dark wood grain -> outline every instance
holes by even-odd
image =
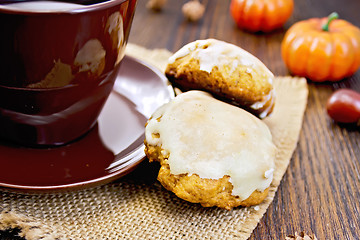
[[[360,239],[360,135],[359,128],[335,124],[327,116],[325,106],[327,99],[334,90],[340,88],[350,88],[360,91],[360,75],[359,70],[354,76],[337,83],[316,84],[309,81],[309,98],[299,142],[277,193],[267,212],[251,236],[250,240],[271,239],[284,239],[287,235],[303,231],[310,234],[314,233],[320,239]],[[161,13],[155,13],[145,8],[146,0],[139,0],[130,39],[131,42],[150,48],[166,48],[171,51],[175,51],[185,44],[198,39],[215,38],[239,45],[259,58],[277,75],[288,75],[289,73],[280,56],[280,43],[287,29],[297,21],[313,17],[324,17],[334,11],[338,12],[342,18],[351,22],[355,25],[360,26],[360,0],[295,0],[295,8],[292,16],[282,29],[269,34],[253,34],[237,29],[229,13],[230,0],[203,0],[202,2],[206,7],[206,12],[202,20],[196,23],[190,23],[185,20],[181,12],[181,6],[187,1],[170,0]]]
[[[278,239],[284,239],[287,235],[302,231],[309,233],[315,233],[318,239],[360,239],[360,132],[358,127],[344,126],[333,123],[326,115],[325,105],[328,98],[335,89],[342,88],[351,88],[360,92],[360,71],[353,76],[338,83],[315,84],[309,81],[309,98],[299,142],[273,202],[250,238],[251,240]],[[147,0],[139,0],[129,41],[150,48],[166,48],[171,51],[175,51],[185,44],[198,39],[215,38],[239,45],[259,58],[277,75],[289,75],[280,55],[280,43],[287,29],[297,21],[313,17],[324,17],[336,10],[342,18],[360,27],[360,0],[295,0],[295,8],[292,16],[282,29],[269,34],[253,34],[237,29],[229,13],[230,0],[204,0],[200,1],[207,7],[204,17],[198,23],[188,23],[180,12],[185,0],[169,0],[163,11],[159,12],[150,11],[145,7]],[[11,233],[0,233],[0,238],[11,239]]]

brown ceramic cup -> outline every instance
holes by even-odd
[[[30,9],[13,5],[4,5],[10,1],[0,0],[0,140],[33,146],[50,145],[62,145],[78,138],[90,130],[95,124],[103,106],[112,89],[115,80],[123,57],[135,9],[136,0],[112,0],[95,3],[83,2],[91,5],[81,5],[69,8],[56,7],[52,9],[44,5],[47,2],[37,2],[39,6],[32,5],[37,1],[25,1],[26,4],[30,3]]]

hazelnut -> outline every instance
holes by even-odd
[[[182,10],[182,11],[184,15],[189,21],[193,21],[193,22],[197,21],[203,17],[205,10],[204,4],[203,6],[198,0],[191,0],[183,5]]]
[[[146,7],[149,9],[156,11],[161,11],[164,6],[167,2],[167,0],[149,0],[147,3]]]

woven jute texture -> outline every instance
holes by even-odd
[[[267,198],[261,205],[245,208],[239,207],[229,211],[216,208],[205,208],[197,204],[189,203],[178,198],[172,193],[167,191],[157,182],[156,177],[159,166],[155,163],[150,164],[145,160],[134,172],[114,182],[93,188],[64,193],[32,194],[24,194],[5,191],[0,191],[0,229],[20,228],[20,235],[30,240],[43,239],[247,239],[261,218],[272,201],[282,178],[287,168],[297,143],[304,113],[306,107],[308,91],[306,80],[301,78],[283,77],[277,77],[274,82],[277,97],[274,111],[272,115],[264,120],[269,127],[278,150],[276,157],[276,169],[274,173],[274,179]],[[126,54],[140,58],[164,70],[167,58],[172,54],[165,50],[148,50],[129,43]]]

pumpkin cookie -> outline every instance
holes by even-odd
[[[249,206],[261,203],[267,195],[269,187],[273,177],[275,153],[276,149],[272,141],[272,136],[266,124],[245,110],[213,98],[209,93],[193,90],[179,95],[170,102],[159,108],[148,121],[145,130],[145,152],[150,161],[158,161],[162,165],[157,178],[165,188],[173,192],[179,197],[189,202],[198,203],[206,207],[217,206],[221,208],[228,209],[239,206]]]
[[[273,75],[259,59],[237,46],[221,41],[213,39],[199,40],[188,44],[183,47],[170,58],[165,73],[171,83],[176,87],[183,91],[194,90],[203,90],[211,93],[217,98],[243,108],[257,116],[263,118],[267,116],[272,112],[274,105]]]

